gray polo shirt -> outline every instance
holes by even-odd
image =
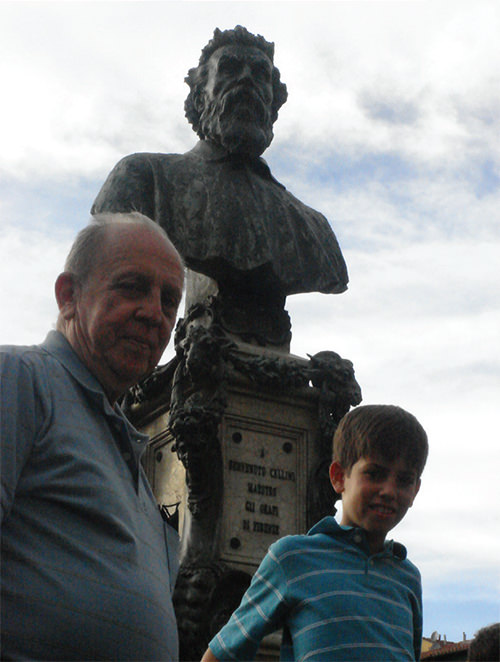
[[[177,660],[178,654],[177,630],[171,598],[177,567],[177,534],[163,522],[139,460],[148,439],[133,428],[117,406],[111,408],[98,381],[84,367],[62,334],[52,331],[41,346],[0,348],[1,518],[1,595],[2,659],[89,660]]]

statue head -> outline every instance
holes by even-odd
[[[185,80],[191,90],[185,102],[186,117],[200,138],[219,144],[231,153],[243,153],[258,156],[268,147],[273,137],[272,127],[278,115],[278,111],[287,99],[286,85],[280,81],[280,72],[274,65],[274,44],[266,41],[262,36],[253,34],[240,25],[231,30],[215,30],[213,38],[202,50],[198,66],[189,70]]]

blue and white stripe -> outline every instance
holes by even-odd
[[[286,537],[274,543],[255,574],[251,584],[238,609],[226,625],[209,645],[219,660],[250,660],[255,657],[260,640],[270,632],[283,628],[292,647],[283,646],[281,659],[301,662],[372,661],[410,661],[419,659],[422,623],[420,574],[406,557],[406,550],[400,545],[387,544],[383,552],[370,556],[365,542],[356,545],[353,540],[353,530],[341,527],[329,516],[316,525],[308,535]]]

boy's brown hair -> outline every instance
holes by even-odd
[[[415,469],[419,479],[424,468],[428,453],[428,442],[426,432],[415,416],[395,405],[364,405],[352,410],[341,419],[333,438],[333,460],[338,462],[348,474],[353,466],[361,457],[377,455],[390,462],[402,457],[406,460],[408,466]]]

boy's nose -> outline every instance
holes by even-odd
[[[380,493],[387,498],[395,498],[397,493],[397,488],[395,480],[387,479],[382,483]]]

